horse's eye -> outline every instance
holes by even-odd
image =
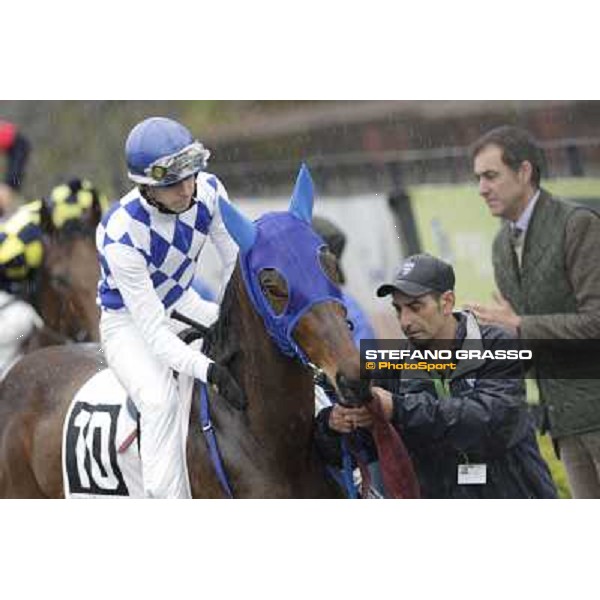
[[[327,277],[337,286],[341,285],[341,279],[338,261],[334,254],[326,247],[322,247],[319,252],[319,260],[321,268]]]
[[[265,268],[259,274],[259,279],[262,292],[277,316],[283,313],[287,305],[289,297],[289,292],[287,283],[285,279],[277,270],[270,268]]]

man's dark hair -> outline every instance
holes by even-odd
[[[525,130],[514,126],[501,126],[491,130],[482,136],[471,146],[470,153],[472,161],[487,145],[496,145],[502,149],[502,161],[516,173],[523,161],[528,161],[532,167],[531,183],[535,186],[539,186],[542,172],[545,167],[545,160],[543,152],[531,134]]]

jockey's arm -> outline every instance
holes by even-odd
[[[183,295],[181,299],[174,305],[174,310],[198,322],[209,328],[217,319],[219,314],[219,305],[214,302],[203,299],[191,286]]]
[[[158,359],[173,369],[206,382],[208,367],[213,361],[197,350],[192,350],[170,329],[165,309],[153,286],[144,258],[136,249],[115,242],[105,249],[105,256],[118,289],[126,307],[144,339]]]
[[[222,262],[223,272],[221,287],[218,294],[218,300],[221,301],[226,287],[235,267],[238,251],[238,247],[227,231],[220,212],[218,197],[221,196],[225,201],[229,202],[228,195],[224,187],[221,182],[217,179],[217,191],[215,198],[214,214],[209,229],[208,234],[216,249]]]

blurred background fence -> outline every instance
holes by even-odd
[[[153,115],[171,116],[184,121],[213,152],[211,168],[223,178],[233,196],[271,197],[285,193],[300,161],[305,160],[313,170],[321,195],[388,193],[398,187],[437,183],[458,183],[471,180],[468,147],[483,131],[500,124],[509,123],[526,127],[539,139],[548,154],[547,177],[600,176],[600,102],[590,101],[110,101],[0,101],[0,117],[16,122],[32,141],[33,151],[24,190],[26,196],[39,196],[65,175],[86,173],[116,197],[127,189],[128,184],[122,159],[124,138],[131,127],[142,118]]]

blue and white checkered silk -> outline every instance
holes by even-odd
[[[124,308],[124,302],[111,274],[110,268],[103,252],[111,244],[117,243],[135,248],[145,259],[154,288],[166,309],[170,308],[190,286],[197,268],[197,262],[206,239],[220,193],[226,196],[225,190],[214,175],[203,172],[198,175],[196,201],[190,209],[178,215],[165,214],[150,206],[136,188],[112,206],[98,227],[97,237],[101,274],[98,291],[98,303],[103,309],[116,310]]]

